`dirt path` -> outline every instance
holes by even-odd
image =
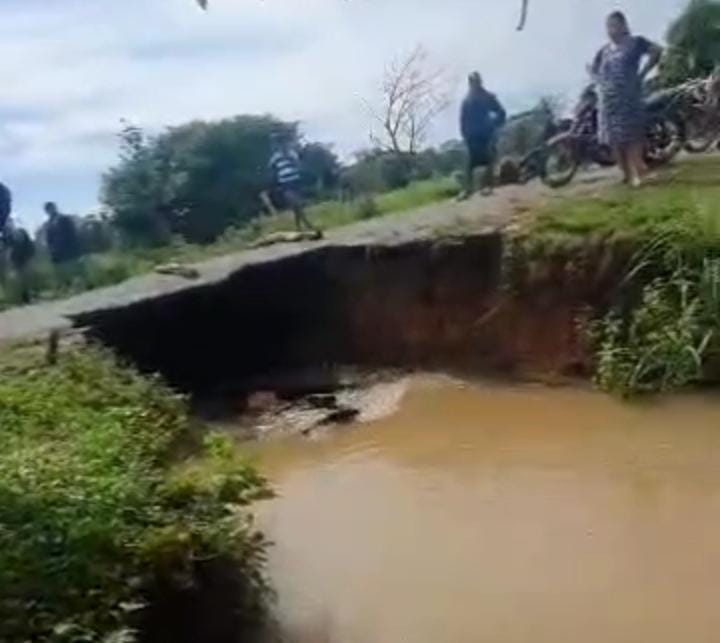
[[[613,171],[597,171],[586,174],[569,187],[561,191],[552,191],[538,182],[525,186],[510,186],[500,189],[491,197],[476,197],[464,203],[444,202],[430,205],[415,211],[393,214],[329,231],[324,241],[279,245],[234,253],[193,265],[200,277],[192,280],[172,275],[149,274],[137,277],[112,287],[92,291],[64,300],[41,303],[0,313],[0,344],[73,327],[72,318],[83,313],[124,307],[142,300],[165,296],[184,290],[215,284],[246,267],[275,261],[326,246],[387,246],[466,232],[492,231],[504,229],[530,210],[549,201],[602,191],[613,181]]]

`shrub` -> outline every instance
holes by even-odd
[[[357,217],[363,220],[370,219],[378,216],[380,213],[376,200],[370,195],[362,195],[356,202],[354,206]]]
[[[666,238],[662,244],[653,244],[653,253],[631,272],[631,280],[642,280],[644,272],[661,273],[642,286],[639,304],[624,318],[615,310],[596,325],[595,333],[598,344],[598,362],[596,380],[603,389],[627,396],[638,393],[665,391],[681,388],[703,379],[707,363],[716,354],[720,332],[720,259],[704,258],[701,265],[690,263],[674,250],[668,250]],[[675,266],[671,273],[662,274],[671,264]]]
[[[598,355],[597,382],[606,390],[626,395],[644,392],[666,391],[684,387],[702,378],[705,353],[714,331],[703,324],[701,302],[692,283],[677,276],[669,280],[658,280],[644,288],[641,303],[625,325],[617,314],[610,314],[601,324],[601,339]]]
[[[260,617],[266,588],[262,573],[265,545],[242,508],[268,492],[258,473],[239,459],[233,447],[216,437],[197,443],[186,415],[184,402],[156,380],[144,378],[99,350],[77,350],[50,369],[32,361],[10,372],[6,364],[0,380],[0,426],[4,436],[0,461],[0,639],[5,642],[45,641],[74,643],[130,639],[153,607],[147,603],[157,585],[177,587],[192,583],[200,561],[227,559],[235,565],[247,590],[238,611]],[[191,464],[177,465],[178,448],[194,444],[199,454]]]

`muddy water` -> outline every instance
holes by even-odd
[[[281,496],[263,508],[261,522],[275,543],[270,569],[279,594],[279,611],[286,626],[301,641],[351,643],[640,643],[717,642],[720,633],[720,399],[683,398],[645,406],[624,405],[594,392],[536,388],[504,389],[446,383],[426,383],[413,387],[398,415],[315,442],[292,440],[262,446],[260,460],[278,488]]]

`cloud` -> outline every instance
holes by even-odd
[[[367,144],[368,117],[360,98],[373,98],[385,63],[422,43],[456,80],[456,99],[461,98],[464,76],[469,69],[480,69],[491,86],[513,108],[523,108],[541,94],[573,92],[584,81],[584,66],[603,39],[603,16],[617,5],[615,0],[533,0],[527,32],[515,32],[519,1],[499,0],[213,0],[210,12],[200,12],[191,0],[138,0],[127,2],[72,0],[3,0],[0,10],[0,73],[5,89],[0,97],[0,177],[13,187],[21,216],[27,222],[38,222],[38,203],[53,197],[71,209],[83,210],[94,206],[101,172],[115,159],[117,130],[122,117],[154,131],[195,118],[213,119],[240,113],[274,113],[284,118],[301,120],[309,136],[336,144],[343,154]],[[685,0],[627,0],[625,6],[637,30],[657,39]],[[432,136],[438,141],[456,134],[455,105],[437,123]]]

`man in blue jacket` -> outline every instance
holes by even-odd
[[[496,144],[498,131],[504,124],[506,120],[506,112],[495,95],[485,89],[479,72],[474,72],[468,77],[469,89],[468,93],[463,101],[461,111],[461,133],[468,150],[468,164],[465,189],[460,198],[468,198],[474,191],[474,173],[476,168],[482,166],[486,168],[483,184],[483,194],[491,194],[494,186],[494,174],[496,158]]]

